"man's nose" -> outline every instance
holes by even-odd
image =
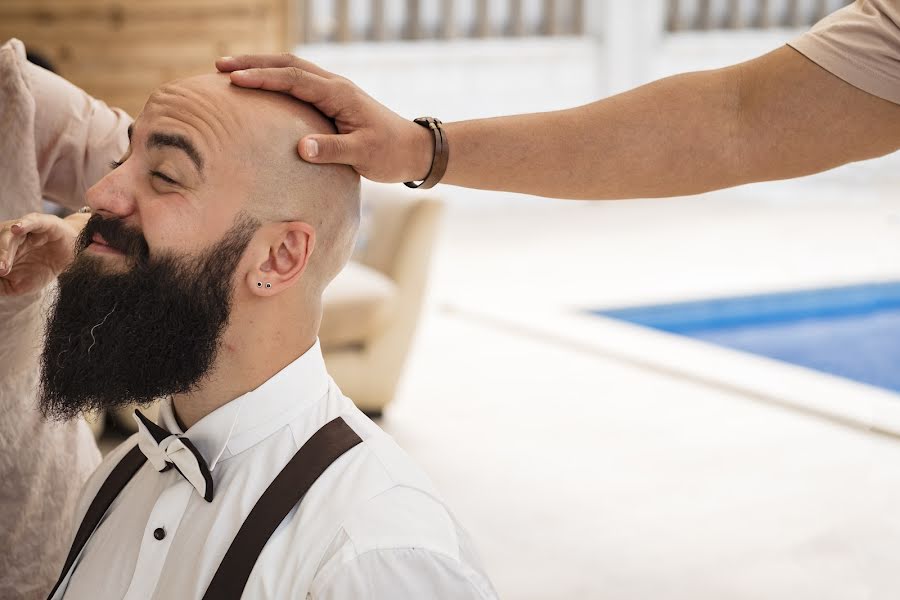
[[[87,204],[93,212],[106,213],[111,216],[122,218],[128,217],[135,212],[136,205],[134,192],[129,185],[129,179],[126,174],[126,169],[124,165],[109,173],[87,190],[85,199]]]

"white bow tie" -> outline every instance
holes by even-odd
[[[138,428],[138,444],[142,452],[157,471],[162,472],[174,467],[201,495],[208,503],[213,500],[213,483],[210,471],[206,462],[192,442],[186,437],[173,434],[146,418],[139,410],[135,410],[135,418]]]

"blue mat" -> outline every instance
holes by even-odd
[[[869,384],[900,392],[900,281],[835,288],[729,298],[590,312],[702,340],[804,366]]]

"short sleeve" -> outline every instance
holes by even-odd
[[[439,600],[496,600],[497,596],[491,584],[479,572],[452,558],[428,550],[413,548],[370,550],[345,563],[325,581],[316,581],[308,597],[314,600],[343,600],[350,598],[357,600],[421,600],[425,598]]]
[[[815,25],[811,30],[789,44],[793,48],[823,68],[850,84],[864,91],[894,103],[900,104],[900,0],[858,0],[852,4],[830,15]]]

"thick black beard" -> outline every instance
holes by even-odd
[[[214,366],[230,315],[235,270],[259,223],[243,216],[219,242],[197,256],[162,255],[151,258],[142,235],[113,219],[101,219],[95,215],[84,229],[76,247],[77,257],[66,271],[60,275],[57,294],[50,310],[42,349],[39,406],[45,417],[63,421],[87,412],[135,404],[144,406],[166,395],[190,392],[203,382]],[[128,270],[111,272],[103,257],[82,252],[98,231],[111,246],[125,252]]]

